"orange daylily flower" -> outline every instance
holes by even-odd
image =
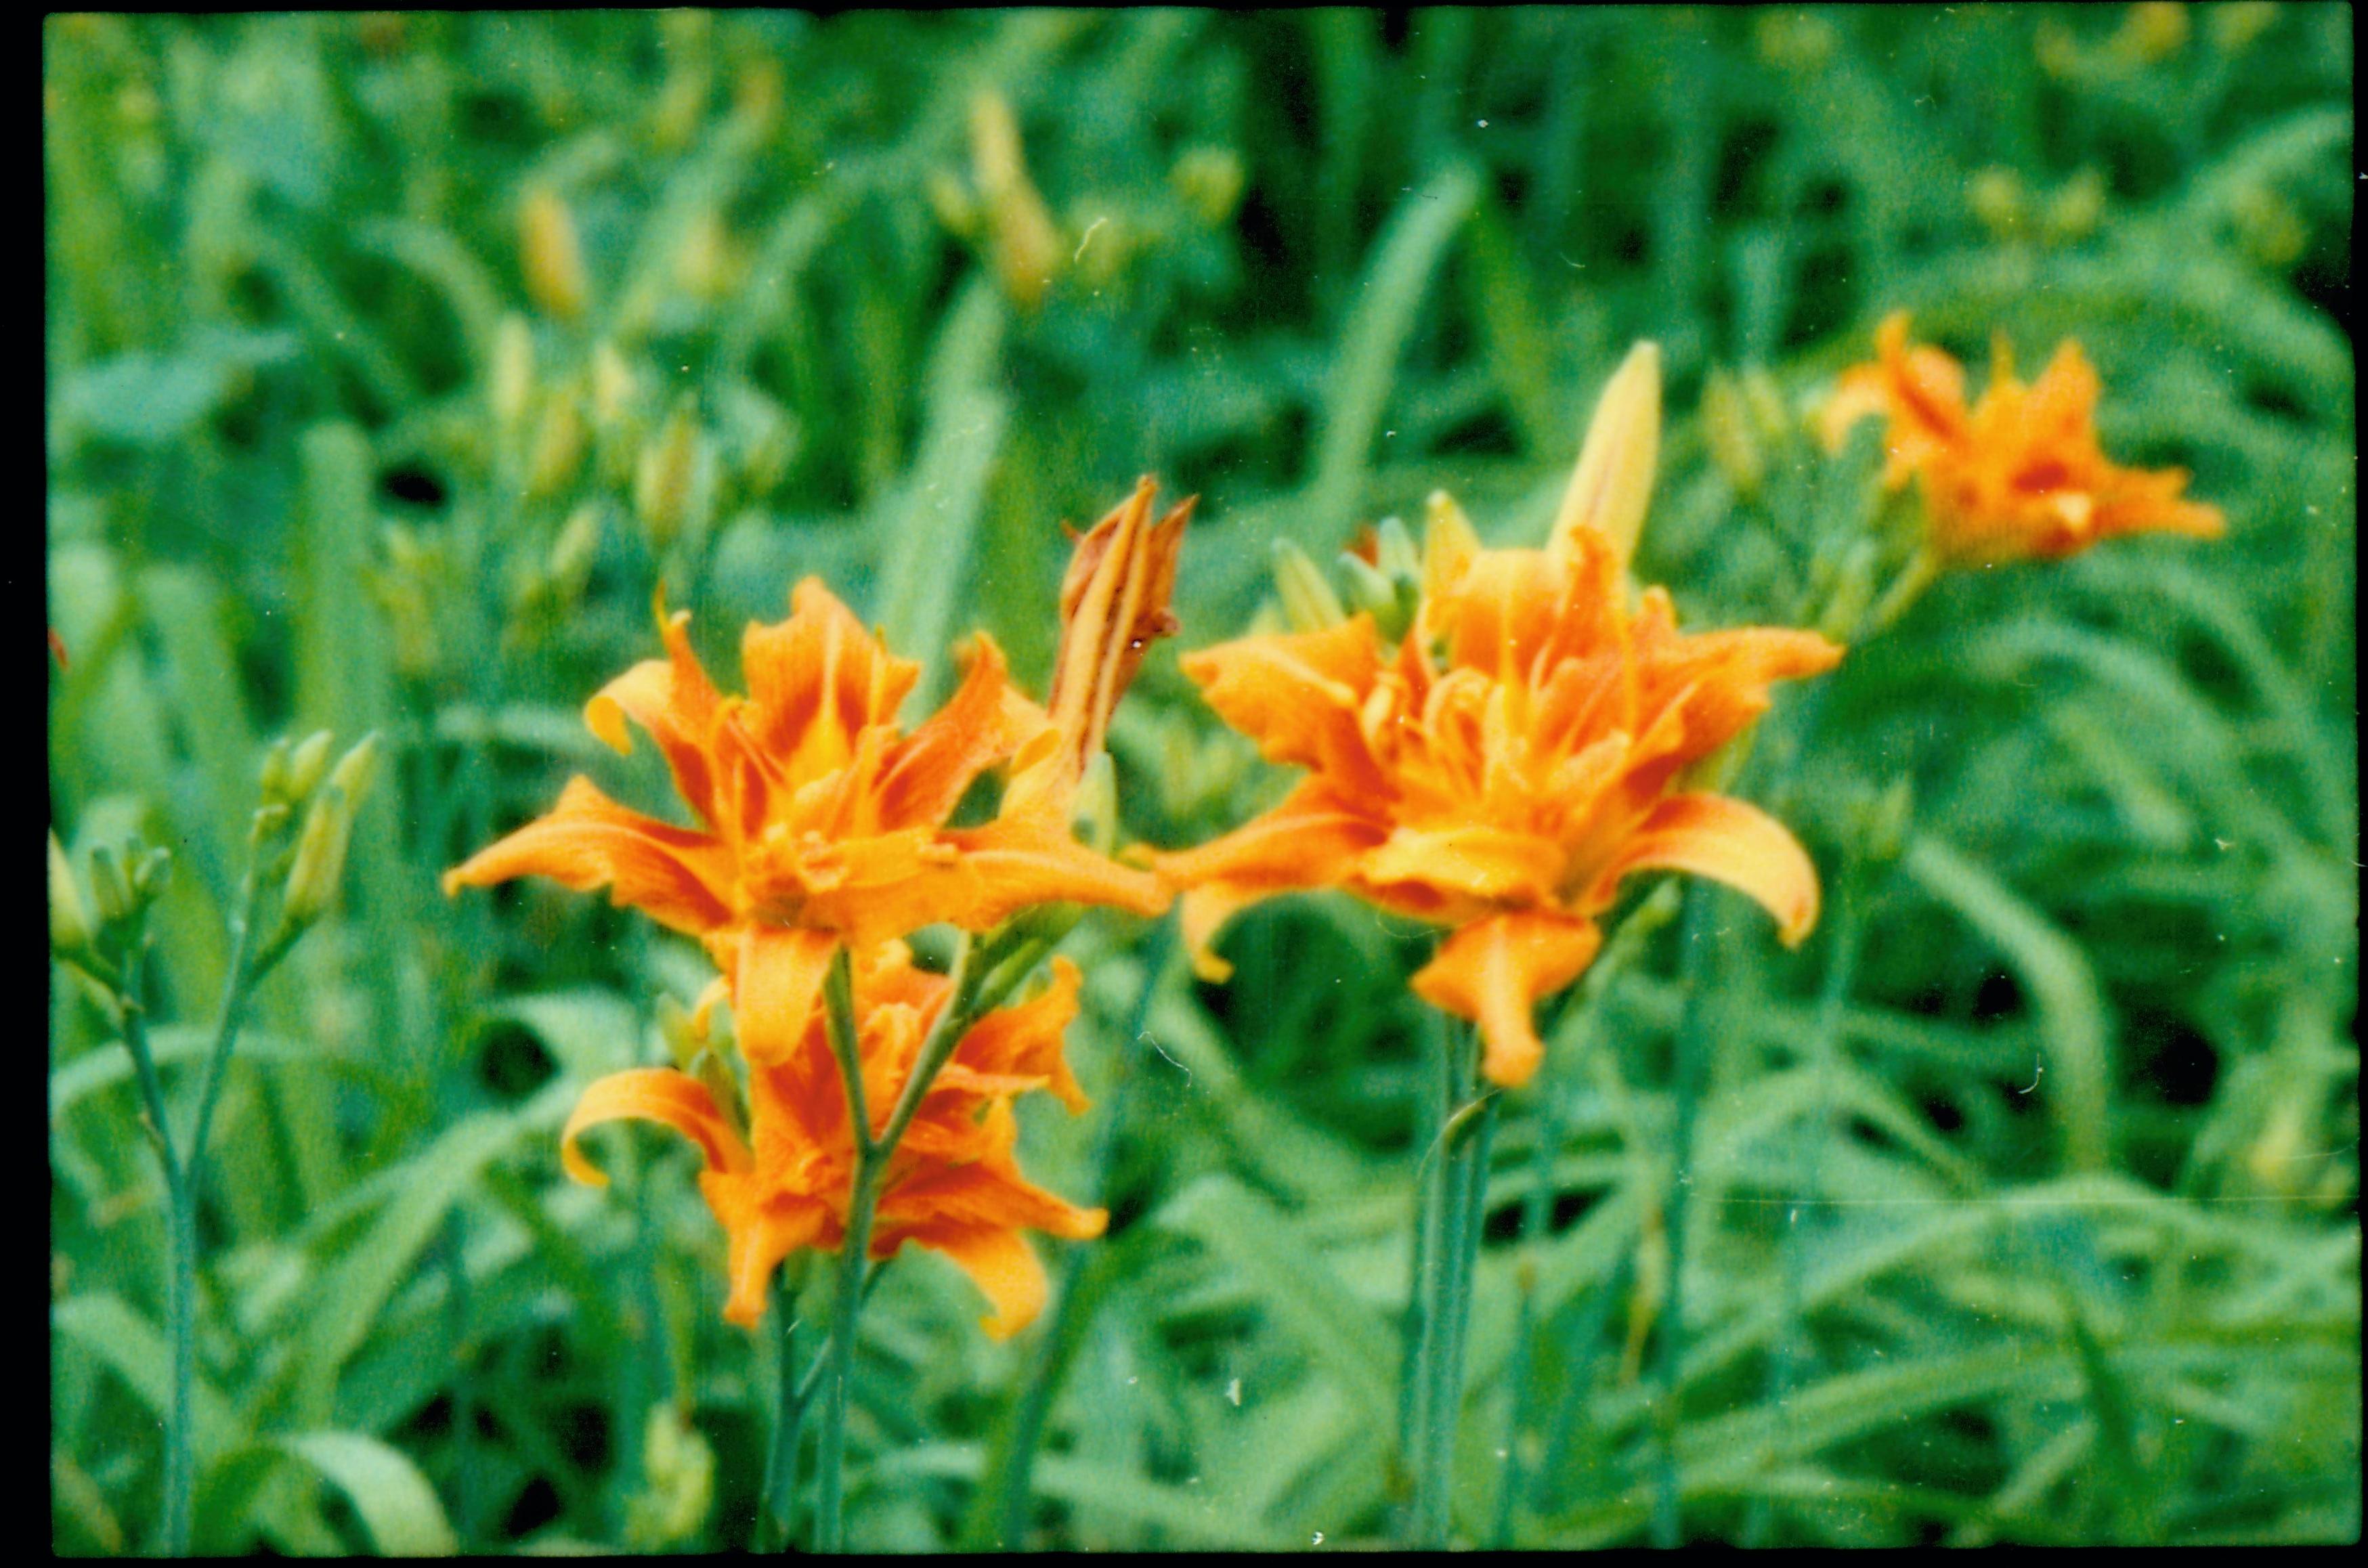
[[[798,584],[788,621],[748,627],[742,644],[746,699],[719,695],[689,644],[687,611],[661,620],[668,656],[632,667],[586,704],[586,724],[618,751],[630,751],[629,718],[657,744],[699,827],[677,827],[623,808],[580,775],[568,783],[555,809],[446,873],[446,892],[535,873],[583,891],[608,885],[612,899],[701,939],[729,980],[745,1051],[755,1061],[774,1061],[802,1039],[833,953],[841,942],[859,949],[939,921],[984,931],[1030,904],[1075,901],[1159,914],[1168,896],[1154,876],[1099,856],[1073,839],[1065,812],[1077,778],[1147,641],[1170,627],[1165,608],[1188,505],[1151,526],[1149,480],[1080,541],[1064,598],[1064,631],[1052,715],[1015,691],[993,639],[975,638],[962,685],[939,711],[906,734],[895,719],[919,667],[890,654],[816,579]],[[1008,760],[1016,770],[996,819],[974,828],[944,824],[976,776]]]
[[[1054,959],[1051,986],[1033,999],[987,1014],[971,1027],[925,1095],[887,1168],[869,1250],[873,1258],[892,1257],[907,1241],[942,1253],[972,1277],[994,1308],[984,1326],[1004,1338],[1032,1321],[1047,1297],[1045,1274],[1023,1230],[1086,1240],[1102,1233],[1106,1211],[1076,1208],[1025,1181],[1014,1160],[1013,1096],[1047,1088],[1076,1112],[1087,1105],[1063,1057],[1062,1033],[1076,1013],[1080,971],[1064,959]],[[813,1016],[791,1051],[749,1068],[751,1134],[745,1139],[698,1079],[672,1069],[635,1069],[603,1077],[586,1090],[563,1135],[563,1163],[578,1180],[606,1185],[575,1142],[584,1130],[610,1119],[663,1121],[696,1142],[704,1158],[700,1189],[729,1238],[727,1320],[752,1329],[761,1318],[769,1278],[791,1251],[808,1246],[837,1252],[844,1244],[856,1153],[848,1102],[823,1016]],[[885,1124],[951,988],[947,978],[916,969],[901,941],[872,948],[855,967],[854,986],[866,1105],[876,1136]]]
[[[1981,399],[1967,407],[1963,366],[1940,348],[1908,343],[1908,314],[1895,312],[1877,329],[1877,360],[1846,370],[1820,419],[1827,446],[1838,450],[1850,426],[1868,415],[1884,414],[1889,422],[1884,484],[1894,490],[1920,476],[1935,554],[1953,564],[1982,564],[2028,557],[2060,558],[2117,535],[2157,530],[2211,539],[2225,531],[2219,508],[2184,498],[2186,471],[2123,469],[2103,456],[2093,425],[2100,381],[2076,341],[2066,340],[2037,381],[2026,386],[2016,379],[2002,343]]]
[[[1439,497],[1425,548],[1423,593],[1412,630],[1393,651],[1366,614],[1318,631],[1247,637],[1186,655],[1181,666],[1227,723],[1256,739],[1267,759],[1310,770],[1281,805],[1230,835],[1154,862],[1184,892],[1183,928],[1205,978],[1228,972],[1206,948],[1217,928],[1240,907],[1288,890],[1338,886],[1383,908],[1455,928],[1412,984],[1428,1002],[1480,1025],[1486,1075],[1508,1087],[1527,1082],[1543,1054],[1531,1016],[1535,1000],[1573,982],[1601,941],[1595,920],[1632,872],[1682,869],[1730,883],[1768,907],[1789,943],[1810,929],[1819,903],[1815,868],[1785,828],[1742,801],[1685,789],[1684,773],[1748,728],[1767,707],[1770,684],[1831,668],[1842,651],[1811,632],[1758,628],[1681,635],[1667,592],[1649,588],[1632,610],[1623,569],[1648,497],[1658,397],[1657,360],[1645,345],[1608,390],[1547,549],[1483,551],[1452,503]]]

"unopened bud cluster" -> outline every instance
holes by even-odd
[[[1384,638],[1401,638],[1411,624],[1420,597],[1421,576],[1419,557],[1404,522],[1394,516],[1374,526],[1359,546],[1337,555],[1329,575],[1298,546],[1285,540],[1274,545],[1273,576],[1284,620],[1294,631],[1313,631],[1337,625],[1354,614],[1369,614]]]

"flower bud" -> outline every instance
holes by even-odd
[[[78,954],[89,947],[93,934],[90,916],[73,873],[71,865],[53,831],[48,835],[48,902],[51,947],[61,954]]]
[[[613,344],[604,339],[595,347],[591,360],[591,411],[595,425],[605,430],[616,425],[630,414],[636,389],[635,377]]]
[[[161,846],[149,849],[133,867],[131,881],[135,898],[143,904],[152,903],[161,896],[169,883],[172,860],[170,850]]]
[[[677,405],[655,437],[643,447],[637,462],[634,484],[635,509],[655,549],[665,549],[682,530],[692,515],[701,444],[700,429],[687,403]]]
[[[375,755],[376,735],[367,735],[338,760],[325,785],[314,795],[302,829],[286,883],[283,920],[292,927],[309,924],[323,915],[335,896],[342,878],[355,812]]]
[[[570,600],[580,595],[600,545],[600,511],[595,504],[587,503],[574,510],[554,540],[546,562],[547,577]]]
[[[2094,165],[2085,167],[2065,183],[2049,199],[2042,216],[2043,233],[2051,243],[2062,243],[2085,238],[2095,231],[2103,216],[2107,190],[2102,176]]]
[[[574,474],[586,449],[586,431],[575,397],[564,394],[552,397],[545,403],[528,461],[524,490],[529,496],[546,495],[562,488]]]
[[[530,326],[523,314],[507,312],[497,327],[487,375],[488,402],[496,423],[506,429],[514,427],[523,419],[534,391],[535,354]]]
[[[340,883],[348,846],[352,816],[350,803],[343,792],[333,786],[315,794],[303,823],[285,886],[283,919],[290,927],[309,925],[325,912]]]
[[[1274,578],[1284,616],[1294,631],[1312,632],[1336,625],[1348,619],[1338,597],[1313,561],[1296,545],[1288,540],[1277,540],[1272,548]]]
[[[288,754],[283,798],[291,803],[300,802],[308,797],[318,785],[327,767],[334,737],[331,732],[322,729],[306,737]]]
[[[674,1403],[661,1402],[650,1409],[643,1450],[644,1485],[627,1506],[626,1537],[634,1546],[652,1551],[689,1540],[703,1526],[713,1502],[715,1458],[712,1449]]]
[[[1060,242],[1052,219],[1026,170],[1018,122],[1007,100],[991,89],[978,93],[972,103],[971,135],[974,182],[986,207],[992,263],[1006,296],[1025,311],[1041,304],[1060,260]]]
[[[370,777],[379,743],[376,731],[366,735],[340,757],[329,778],[330,785],[345,791],[349,801],[358,801]]]
[[[2011,168],[1995,165],[1978,170],[1969,177],[1965,188],[1966,204],[1977,220],[1998,239],[2008,239],[2021,233],[2026,226],[2027,200],[2020,176]]]
[[[537,307],[569,321],[581,315],[587,301],[588,287],[574,216],[564,198],[545,187],[528,191],[520,207],[521,264],[527,292]]]
[[[1765,477],[1766,463],[1742,390],[1735,377],[1722,369],[1711,372],[1703,392],[1701,413],[1704,437],[1713,460],[1737,494],[1748,496],[1757,493]]]
[[[1580,454],[1552,528],[1549,549],[1565,551],[1576,530],[1590,528],[1607,541],[1622,565],[1632,559],[1649,506],[1658,452],[1661,408],[1660,353],[1656,343],[1641,342],[1634,346],[1604,388],[1586,432]]]
[[[1417,575],[1389,574],[1351,552],[1344,551],[1335,562],[1345,581],[1349,608],[1371,615],[1381,636],[1393,642],[1404,636],[1412,620],[1419,597],[1420,587]]]
[[[287,799],[290,743],[284,735],[274,740],[267,750],[259,769],[259,782],[262,794],[268,801]]]
[[[2206,17],[2214,47],[2225,54],[2237,54],[2248,49],[2276,19],[2280,7],[2270,0],[2237,0],[2214,6]]]
[[[250,845],[258,846],[282,829],[292,813],[289,803],[283,800],[273,800],[259,807],[252,815],[249,839]]]
[[[1240,158],[1229,149],[1203,146],[1187,149],[1171,170],[1170,184],[1182,202],[1204,226],[1213,229],[1222,226],[1233,214],[1244,190],[1245,176]]]
[[[132,912],[133,901],[130,884],[114,853],[107,846],[97,846],[91,853],[91,890],[101,925],[111,926],[126,918]]]
[[[1404,521],[1395,515],[1381,520],[1374,529],[1374,562],[1383,573],[1393,577],[1419,578],[1421,568],[1419,553]]]

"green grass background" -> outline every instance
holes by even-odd
[[[2348,6],[870,14],[51,17],[43,28],[48,619],[70,655],[48,684],[51,823],[77,858],[134,828],[176,850],[153,981],[169,1091],[187,1088],[226,961],[222,927],[263,743],[321,726],[385,740],[341,907],[266,987],[222,1108],[201,1312],[199,1545],[215,1551],[732,1549],[748,1540],[776,1350],[720,1321],[722,1245],[679,1140],[604,1134],[605,1194],[560,1176],[554,1134],[591,1076],[664,1057],[656,1004],[698,994],[704,960],[640,916],[539,882],[446,902],[434,874],[549,803],[569,770],[670,811],[662,768],[599,749],[575,715],[597,685],[652,650],[658,584],[726,676],[741,627],[815,573],[942,678],[950,638],[985,626],[1041,692],[1065,540],[1148,472],[1200,497],[1177,605],[1184,631],[1150,661],[1114,738],[1129,835],[1182,845],[1269,803],[1283,781],[1196,706],[1173,652],[1236,633],[1261,603],[1272,540],[1328,558],[1359,526],[1450,487],[1494,542],[1537,542],[1597,390],[1634,338],[1663,344],[1670,421],[1640,566],[1700,625],[1793,618],[1876,506],[1873,437],[1828,460],[1799,416],[1894,307],[1981,372],[1994,333],[2033,371],[2067,335],[2101,368],[2109,451],[2192,468],[2227,539],[2118,542],[2074,562],[1959,575],[1771,719],[1744,785],[1797,827],[1827,881],[1827,926],[1793,955],[1744,902],[1711,892],[1558,1013],[1547,1067],[1499,1120],[1458,1461],[1458,1537],[1521,1547],[1635,1542],[1666,1482],[1692,1537],[1749,1542],[2341,1540],[2360,1524],[2354,369],[2346,332],[2353,129]],[[1402,986],[1425,938],[1342,900],[1307,897],[1240,920],[1230,988],[1195,986],[1155,927],[1097,915],[1068,944],[1089,977],[1070,1051],[1097,1108],[1023,1107],[1023,1159],[1050,1187],[1112,1210],[1107,1240],[1053,1253],[1059,1308],[1011,1344],[985,1341],[970,1286],[933,1256],[891,1268],[865,1321],[851,1431],[850,1539],[860,1547],[1311,1548],[1386,1537],[1422,1015]],[[50,990],[51,1542],[69,1553],[142,1547],[158,1487],[164,1211],[120,1045],[64,970]],[[1029,310],[998,289],[969,180],[968,103],[985,86],[1008,96],[1060,240],[1050,293]],[[589,300],[573,321],[529,303],[517,216],[527,189],[557,191],[579,226]],[[1785,403],[1759,424],[1698,417],[1712,374],[1760,367]],[[634,498],[643,448],[671,438],[686,481],[660,529]],[[534,348],[525,405],[496,417],[491,366],[513,312]],[[593,403],[600,345],[634,383],[605,421]],[[1664,1356],[1673,1267],[1684,1337]]]

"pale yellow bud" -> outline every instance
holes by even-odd
[[[646,1428],[643,1452],[644,1485],[629,1505],[625,1533],[630,1542],[641,1550],[653,1551],[684,1542],[700,1531],[713,1502],[715,1458],[712,1448],[674,1404],[663,1402],[652,1408]]]
[[[2043,218],[2044,232],[2050,241],[2059,243],[2084,238],[2095,232],[2104,214],[2106,186],[2100,172],[2092,166],[2082,169],[2060,187],[2049,200]]]
[[[1657,459],[1660,418],[1660,356],[1656,344],[1636,344],[1605,388],[1587,432],[1578,461],[1554,525],[1548,548],[1566,551],[1577,529],[1591,528],[1611,544],[1616,558],[1624,564],[1632,557],[1649,503]]]
[[[595,346],[591,360],[591,405],[594,423],[605,431],[629,415],[638,386],[633,373],[615,347],[605,339]]]
[[[99,846],[91,851],[91,891],[101,925],[113,925],[126,918],[133,907],[131,889],[114,852],[107,846]]]
[[[527,193],[520,207],[522,271],[529,297],[543,311],[571,321],[581,315],[588,301],[588,285],[574,216],[564,199],[550,188],[538,187]]]
[[[677,405],[656,437],[642,449],[636,467],[634,492],[635,509],[654,546],[662,549],[679,535],[693,511],[701,445],[700,431],[688,406]]]
[[[536,431],[527,467],[524,490],[529,497],[549,494],[564,487],[574,475],[586,449],[587,433],[575,396],[563,394],[546,400]]]
[[[1704,437],[1713,460],[1738,495],[1755,494],[1765,478],[1766,460],[1746,397],[1736,377],[1722,369],[1713,371],[1705,384],[1701,413]]]
[[[94,934],[89,913],[83,899],[69,861],[53,831],[48,835],[48,905],[51,948],[61,954],[76,954],[87,950]]]
[[[347,857],[352,819],[350,804],[343,791],[331,786],[314,796],[302,825],[285,886],[283,919],[290,926],[307,926],[324,913],[337,891]]]
[[[588,503],[574,510],[553,540],[546,565],[547,575],[571,597],[579,591],[596,556],[600,541],[599,508]]]
[[[2160,61],[2182,48],[2190,37],[2191,29],[2186,6],[2161,0],[2131,6],[2112,43],[2117,51],[2144,64]]]
[[[1277,540],[1273,547],[1273,575],[1284,617],[1293,631],[1309,632],[1337,625],[1348,619],[1339,600],[1315,563],[1296,545],[1287,540]]]
[[[496,422],[505,428],[514,428],[525,416],[532,397],[535,377],[535,356],[531,327],[524,316],[512,312],[505,315],[496,329],[488,373],[488,401]]]
[[[735,272],[729,236],[721,214],[712,209],[703,209],[690,219],[674,256],[674,272],[677,284],[685,292],[700,300],[712,301],[728,293]]]
[[[1246,177],[1239,157],[1229,149],[1204,146],[1187,149],[1171,170],[1170,184],[1182,202],[1205,227],[1218,228],[1230,219],[1243,193]]]
[[[1007,100],[990,89],[978,94],[972,102],[971,132],[974,182],[984,199],[988,221],[991,260],[1006,296],[1021,308],[1031,311],[1043,298],[1061,258],[1060,240],[1052,218],[1026,172],[1018,122]]]
[[[318,786],[327,767],[334,737],[331,732],[322,729],[306,737],[288,753],[283,798],[291,802],[301,802]]]
[[[2021,233],[2027,226],[2028,201],[2021,177],[2012,168],[1993,165],[1978,170],[1969,177],[1965,189],[1967,206],[1995,238],[2010,238]]]

